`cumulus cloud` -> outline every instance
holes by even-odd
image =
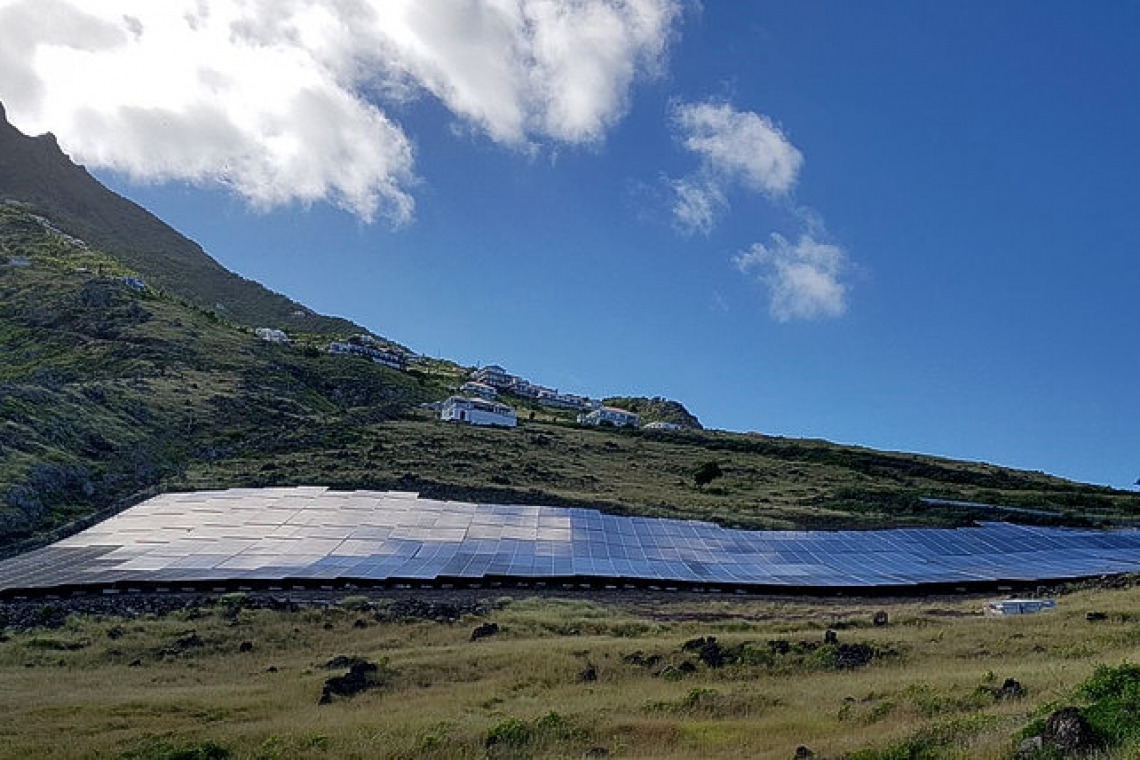
[[[699,169],[693,174],[671,183],[674,196],[673,211],[675,221],[684,231],[708,233],[727,206],[727,189],[737,186],[772,197],[784,196],[795,185],[803,160],[802,155],[767,116],[753,112],[736,110],[731,104],[711,101],[691,103],[677,101],[670,108],[670,121],[676,141],[699,158]]]
[[[139,180],[223,183],[258,207],[328,200],[370,221],[379,214],[399,224],[414,216],[414,141],[389,113],[395,102],[430,94],[463,122],[503,145],[529,150],[540,144],[593,144],[624,115],[634,81],[659,72],[680,12],[680,0],[457,0],[442,3],[402,0],[125,0],[91,3],[78,0],[0,0],[0,95],[13,122],[28,132],[52,130],[77,161],[124,172]]]
[[[814,319],[840,316],[846,311],[848,287],[840,279],[849,266],[846,252],[836,245],[819,241],[811,233],[803,233],[794,243],[773,232],[767,245],[757,242],[747,251],[739,254],[732,260],[742,273],[756,276],[768,289],[771,315],[777,320],[783,322],[799,319]]]

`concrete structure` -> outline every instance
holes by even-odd
[[[618,427],[630,426],[637,427],[639,423],[639,418],[637,414],[616,408],[603,406],[588,413],[579,413],[578,420],[579,424],[592,425],[610,425]]]
[[[473,379],[478,382],[486,384],[501,390],[511,388],[517,379],[516,377],[507,373],[503,367],[496,365],[488,365],[476,371],[473,375]]]
[[[515,427],[517,423],[517,418],[515,410],[507,405],[482,399],[452,396],[444,402],[441,412],[441,419],[475,425],[488,426]]]
[[[670,431],[680,430],[681,428],[680,424],[663,421],[656,421],[648,423],[643,426],[643,429],[649,430]]]
[[[1052,610],[1056,608],[1056,601],[1051,599],[1008,599],[989,603],[986,608],[987,614],[1001,616],[1032,614],[1047,610]]]
[[[551,408],[573,410],[584,410],[590,408],[590,399],[580,396],[555,392],[553,393],[540,393],[537,400],[540,405]]]
[[[275,343],[288,343],[290,340],[284,331],[278,329],[265,327],[260,327],[255,330],[255,334],[264,341]]]
[[[403,370],[407,367],[404,355],[395,351],[385,349],[378,347],[374,340],[369,343],[356,341],[351,339],[347,342],[335,341],[329,344],[329,352],[334,354],[359,356],[370,359],[374,362],[396,369]]]
[[[498,395],[498,391],[493,387],[489,385],[475,381],[469,381],[460,386],[460,392],[468,396],[475,396],[490,401],[494,401]]]

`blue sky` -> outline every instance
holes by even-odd
[[[259,44],[230,50],[216,37],[195,37],[142,2],[125,2],[99,17],[59,0],[55,32],[31,21],[29,0],[0,0],[0,49],[34,50],[23,70],[0,66],[0,95],[14,124],[28,132],[54,131],[65,149],[108,185],[158,214],[230,268],[324,312],[349,317],[418,351],[471,365],[497,363],[536,382],[588,395],[661,395],[681,400],[709,427],[809,438],[986,461],[1126,488],[1140,478],[1140,86],[1140,7],[1128,2],[776,3],[587,2],[579,18],[541,2],[428,4],[372,3],[375,17],[346,31],[344,4],[314,0],[287,4],[288,35],[249,7],[216,2],[191,25],[195,34],[239,20]],[[75,73],[105,65],[150,72],[105,91]],[[310,82],[319,107],[284,107],[301,102],[282,80]],[[210,50],[212,73],[182,80],[198,49]],[[195,98],[178,95],[231,74],[236,85]]]

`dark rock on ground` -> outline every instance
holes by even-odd
[[[596,666],[591,663],[588,663],[585,669],[580,672],[577,679],[581,682],[593,682],[598,680]]]
[[[254,647],[252,642],[248,641],[244,641],[239,644],[238,653],[247,653],[252,651]]]
[[[1107,613],[1091,611],[1086,613],[1086,621],[1091,622],[1098,622],[1107,620]]]
[[[785,655],[789,653],[791,648],[790,642],[782,639],[772,640],[768,641],[768,646],[771,651],[776,654]]]
[[[500,631],[498,624],[493,622],[487,622],[481,624],[473,630],[469,640],[472,642],[498,634]]]
[[[879,610],[875,612],[872,617],[872,624],[876,626],[884,626],[888,625],[889,619],[888,612]]]
[[[831,645],[838,644],[838,633],[834,630],[829,629],[825,631],[824,638],[824,644]]]
[[[682,651],[689,652],[696,652],[700,660],[709,667],[715,669],[724,666],[728,658],[728,654],[725,650],[717,641],[715,637],[701,637],[687,641],[682,646]]]
[[[1067,754],[1084,752],[1093,748],[1096,743],[1095,735],[1090,725],[1077,708],[1069,706],[1055,711],[1047,720],[1042,738],[1045,745]]]
[[[376,664],[369,662],[357,662],[352,665],[346,674],[339,676],[333,676],[326,680],[319,703],[323,705],[331,703],[333,696],[350,697],[369,689],[383,685],[382,679],[378,677],[379,669]]]
[[[796,760],[807,760],[815,757],[815,753],[811,749],[804,745],[801,745],[796,748],[793,758]]]
[[[841,644],[836,647],[835,658],[834,662],[836,667],[849,669],[863,666],[871,662],[875,655],[874,650],[868,644]]]
[[[996,695],[1000,699],[1018,699],[1026,696],[1026,690],[1018,681],[1012,678],[1006,678]]]

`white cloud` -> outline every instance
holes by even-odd
[[[695,178],[688,178],[679,180],[671,180],[670,184],[673,195],[673,211],[675,222],[682,231],[709,233],[715,225],[717,219],[728,206],[727,200],[722,190],[715,184]]]
[[[849,267],[846,252],[837,245],[821,242],[808,233],[802,234],[794,244],[779,234],[773,233],[768,244],[756,243],[747,251],[737,255],[732,261],[742,273],[755,275],[768,289],[770,301],[770,313],[777,320],[783,322],[799,319],[807,320],[840,316],[846,311],[848,286],[839,279]]]
[[[731,104],[710,101],[694,103],[675,102],[670,110],[670,121],[677,141],[700,159],[697,173],[680,180],[670,181],[674,193],[673,214],[678,225],[687,232],[709,232],[722,212],[728,207],[727,190],[735,186],[774,197],[785,195],[795,185],[803,160],[802,155],[768,117],[753,112],[736,110]]]
[[[414,153],[411,137],[383,110],[396,101],[431,93],[457,117],[499,143],[531,151],[536,144],[592,144],[626,113],[632,83],[659,71],[680,12],[679,0],[455,0],[435,3],[411,0],[0,0],[0,95],[14,124],[29,132],[52,130],[77,161],[122,171],[140,180],[224,183],[258,207],[329,200],[368,220],[380,214],[399,224],[413,217]]]

